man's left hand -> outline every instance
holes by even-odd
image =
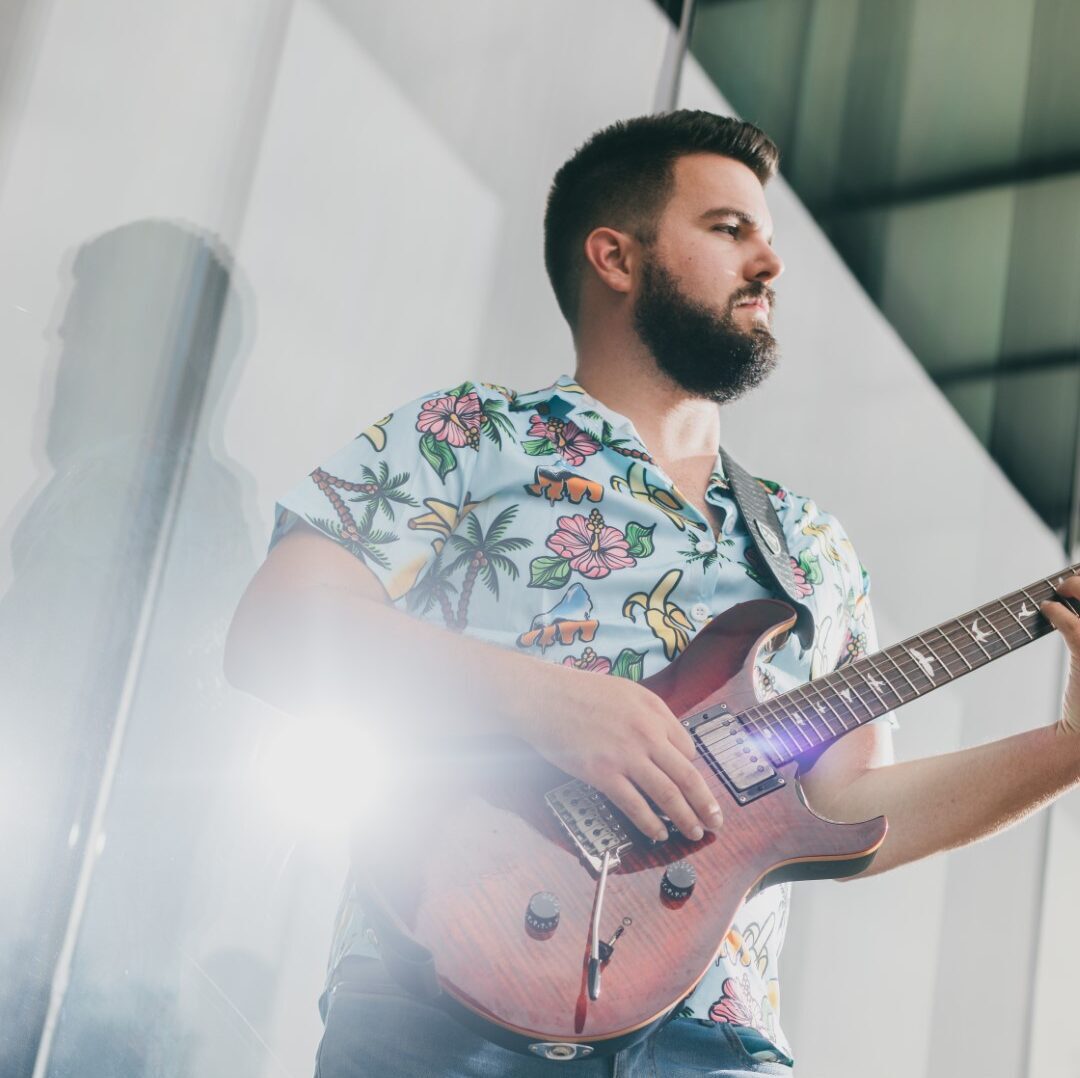
[[[1047,619],[1063,636],[1070,653],[1069,675],[1060,718],[1056,724],[1058,731],[1068,735],[1080,734],[1080,617],[1064,602],[1052,600],[1040,604],[1040,610]],[[1073,575],[1056,586],[1056,593],[1063,599],[1072,600],[1076,608],[1080,610],[1080,575]]]

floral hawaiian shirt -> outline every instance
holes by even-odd
[[[564,376],[548,388],[524,394],[473,382],[423,396],[368,426],[279,502],[272,544],[300,517],[342,545],[379,577],[392,601],[423,620],[538,658],[607,676],[641,679],[655,673],[681,653],[710,618],[738,603],[771,595],[764,571],[730,492],[718,454],[705,497],[719,522],[718,534],[650,456],[632,424]],[[838,522],[804,497],[763,479],[783,527],[802,599],[814,615],[815,639],[805,651],[793,633],[783,647],[759,658],[756,673],[761,694],[783,692],[876,648],[866,575]],[[779,1021],[778,957],[785,932],[791,886],[782,884],[764,889],[743,905],[710,970],[682,1006],[680,1016],[753,1027],[790,1057]],[[352,890],[347,884],[330,959],[331,970],[346,954],[377,954]]]

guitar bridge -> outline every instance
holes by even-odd
[[[619,865],[620,854],[632,846],[632,842],[619,819],[616,811],[599,791],[582,781],[574,779],[547,793],[545,800],[571,838],[580,853],[596,872],[600,872],[604,853],[610,853],[610,869]]]

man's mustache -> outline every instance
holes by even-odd
[[[762,282],[752,282],[734,294],[729,302],[729,306],[732,310],[740,303],[759,299],[763,299],[768,302],[770,313],[775,310],[776,302],[776,291]]]

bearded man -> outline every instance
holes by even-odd
[[[407,737],[512,734],[559,768],[597,788],[645,837],[698,842],[724,828],[721,799],[697,767],[695,742],[661,698],[638,683],[674,661],[711,620],[736,604],[776,595],[719,452],[721,406],[761,383],[778,361],[771,325],[781,265],[763,188],[777,167],[777,147],[755,126],[704,112],[683,111],[618,123],[597,133],[557,172],[545,220],[545,261],[556,298],[572,332],[577,369],[543,389],[523,393],[471,382],[422,395],[369,427],[280,500],[270,554],[245,594],[231,630],[226,660],[231,682],[298,715],[338,714],[394,734],[391,721],[368,710],[380,686],[409,719]],[[800,775],[806,798],[823,816],[842,822],[887,815],[891,829],[866,872],[879,872],[998,831],[1067,789],[1080,778],[1080,738],[1074,732],[1080,689],[1071,682],[1061,723],[944,757],[894,764],[889,718],[860,725],[820,754]],[[780,1024],[778,958],[787,918],[788,884],[761,889],[740,908],[710,967],[666,1024],[629,1048],[574,1063],[578,1076],[789,1073],[793,1056]],[[322,1075],[553,1075],[559,1065],[492,1044],[389,977],[359,893],[348,886],[331,956],[318,1069]],[[876,649],[866,574],[839,523],[808,498],[763,480],[790,555],[800,602],[812,618],[812,632],[758,657],[755,677],[761,694],[789,690]],[[1080,657],[1078,620],[1057,602],[1042,609]],[[1059,587],[1061,598],[1080,598],[1080,583],[1073,577]]]

